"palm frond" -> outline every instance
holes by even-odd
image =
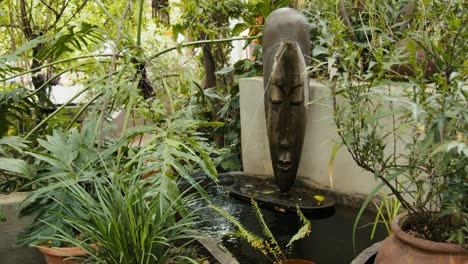
[[[50,41],[43,47],[37,57],[40,60],[44,60],[48,58],[52,58],[57,59],[62,55],[68,52],[72,52],[78,50],[82,50],[86,48],[90,43],[97,43],[102,40],[102,33],[97,26],[86,23],[82,23],[78,25],[71,25],[67,27],[65,32],[60,32]]]

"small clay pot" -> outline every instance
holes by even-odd
[[[401,263],[410,264],[414,263],[435,264],[464,264],[468,263],[468,249],[460,245],[447,243],[436,242],[414,237],[402,230],[407,226],[407,212],[399,215],[392,221],[391,226],[392,234],[384,241],[379,250],[375,260],[375,264],[388,264]]]
[[[406,38],[397,43],[397,47],[403,50],[403,53],[407,58],[412,57],[416,57],[416,63],[423,66],[424,74],[427,77],[432,75],[437,72],[436,63],[436,59],[427,52],[427,47],[423,47],[416,43],[412,39]],[[400,76],[408,76],[413,77],[415,74],[413,66],[409,63],[404,64],[393,65],[391,69]],[[409,45],[415,45],[415,51],[410,51]]]
[[[87,255],[87,252],[78,247],[50,247],[46,245],[40,245],[39,250],[44,256],[46,260],[46,263],[51,264],[78,264],[83,262],[78,259],[71,259],[65,260],[66,258],[71,257],[78,257]],[[91,247],[97,249],[97,246],[95,244],[91,244]]]
[[[284,264],[317,264],[314,262],[309,260],[297,259],[289,259],[285,261]]]
[[[152,171],[145,173],[142,175],[142,179],[145,179],[159,172],[160,172],[160,170],[154,171],[153,169]],[[144,165],[146,165],[151,162],[162,162],[158,159],[154,158],[149,158],[151,159],[148,159],[144,161]]]

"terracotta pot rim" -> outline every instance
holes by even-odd
[[[79,247],[52,247],[45,244],[42,244],[38,246],[39,251],[45,254],[53,256],[64,257],[71,257],[82,256],[87,254],[87,252],[83,250]],[[96,244],[92,243],[94,244],[90,244],[90,246],[96,249],[98,249],[97,248]]]
[[[408,212],[397,215],[391,223],[391,227],[392,233],[402,241],[415,247],[425,250],[448,254],[468,254],[468,249],[466,249],[462,246],[458,244],[454,244],[441,242],[436,242],[420,238],[415,237],[409,234],[401,229],[401,225],[408,219]]]

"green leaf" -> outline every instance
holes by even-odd
[[[9,59],[13,59],[25,52],[30,50],[38,46],[38,45],[47,41],[48,40],[42,37],[38,37],[25,43],[14,52],[12,57]]]
[[[0,207],[0,222],[2,222],[6,221],[6,217],[4,212],[1,206]]]
[[[77,50],[83,50],[89,44],[88,42],[94,43],[98,43],[103,39],[102,34],[98,26],[93,25],[88,23],[82,23],[79,25],[70,25],[66,28],[65,32],[59,32],[42,48],[37,56],[38,60],[44,60],[51,57],[55,59],[59,58],[62,54],[73,52]]]
[[[234,67],[230,66],[228,67],[226,67],[216,72],[215,73],[215,74],[220,75],[225,75],[234,71],[235,69]]]
[[[334,187],[334,179],[333,168],[336,154],[340,148],[343,144],[344,143],[335,143],[333,146],[331,156],[329,160],[328,167],[328,171],[330,187],[332,190]]]
[[[17,173],[25,178],[30,179],[32,178],[30,171],[30,167],[28,163],[23,160],[10,158],[6,158],[0,157],[0,169],[3,170],[11,172]]]
[[[4,145],[8,146],[12,148],[21,153],[22,151],[22,149],[27,147],[26,143],[21,137],[13,136],[8,136],[6,137],[0,138],[0,153],[6,155],[5,151],[4,150],[1,146]]]
[[[242,23],[238,23],[232,28],[231,32],[233,36],[237,36],[241,34],[248,26],[248,24],[244,22],[240,22]]]
[[[290,240],[286,246],[287,248],[292,247],[293,243],[308,236],[310,234],[311,228],[311,222],[304,216],[299,207],[298,205],[297,207],[297,212],[300,217],[300,218],[303,223],[302,227],[298,230],[298,231]]]
[[[373,116],[372,115],[371,121],[376,121],[386,117],[399,114],[404,112],[407,110],[404,108],[400,108],[398,109],[393,109],[395,110],[381,112]]]
[[[36,158],[37,159],[44,161],[53,167],[56,168],[64,170],[69,170],[69,164],[56,159],[55,156],[45,153],[41,153],[25,152],[28,154]]]

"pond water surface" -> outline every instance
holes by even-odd
[[[299,217],[294,213],[285,213],[269,208],[262,208],[264,219],[288,258],[298,258],[311,260],[319,264],[341,264],[350,263],[356,256],[353,250],[352,235],[352,228],[358,209],[350,208],[337,204],[334,210],[320,213],[310,213],[305,216],[311,221],[312,227],[310,234],[307,238],[295,242],[292,250],[286,250],[285,246],[301,226]],[[208,207],[201,210],[204,221],[200,226],[202,230],[210,234],[216,239],[242,264],[265,264],[271,262],[258,251],[252,248],[248,242],[233,235],[235,226]],[[229,196],[226,190],[220,186],[209,186],[207,189],[211,202],[238,219],[250,231],[258,235],[262,235],[261,227],[250,204]],[[386,232],[383,226],[378,227],[374,240],[369,240],[375,215],[367,214],[361,218],[360,226],[356,235],[356,250],[358,254],[367,247],[385,238]],[[205,204],[200,203],[194,205],[194,209],[201,209]]]

